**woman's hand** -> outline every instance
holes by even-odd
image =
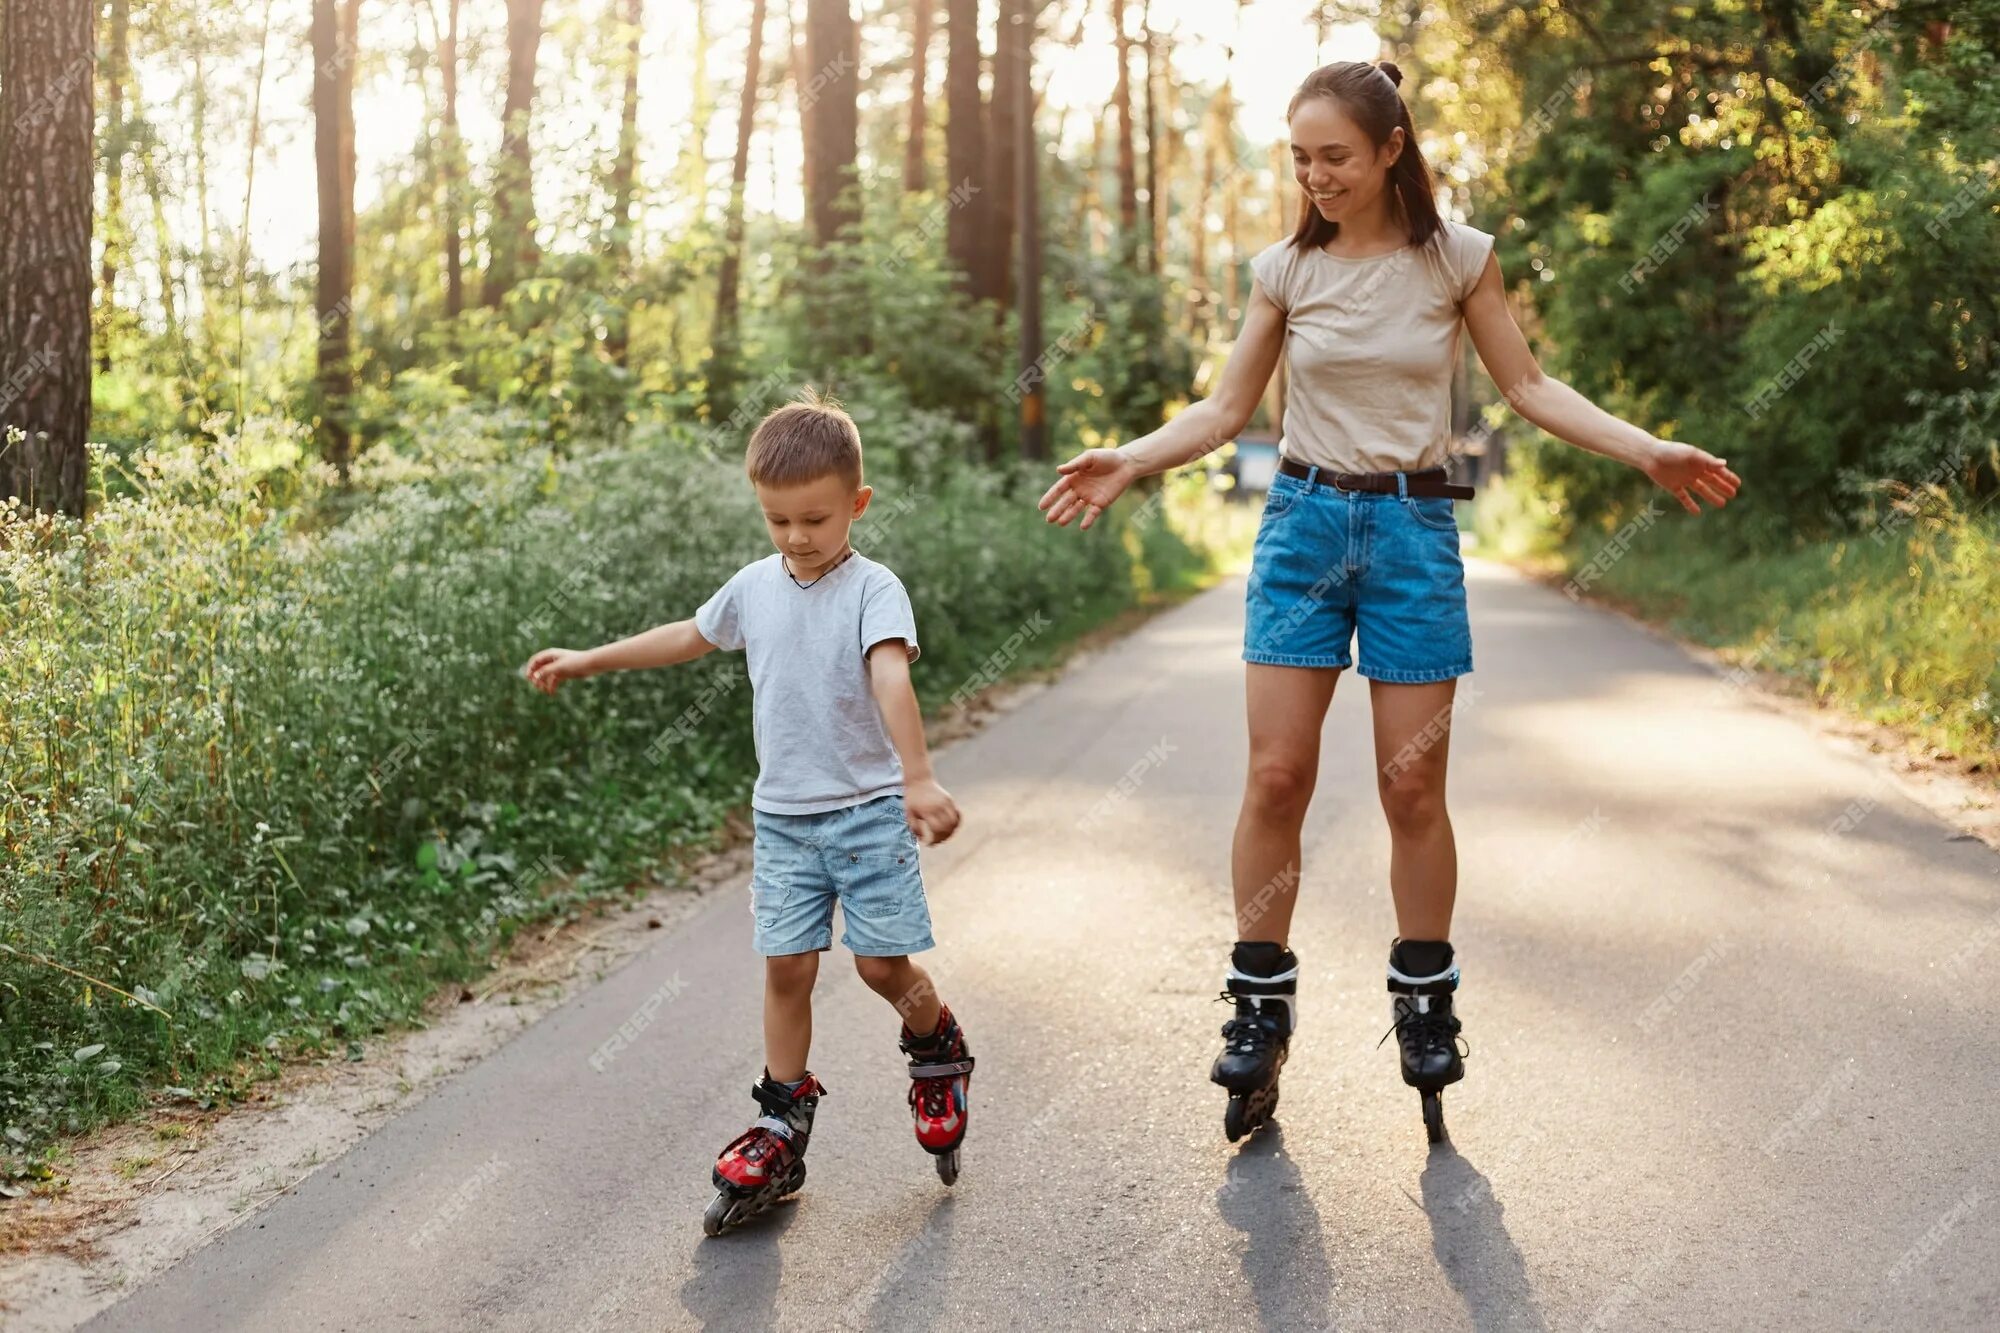
[[[1741,483],[1739,477],[1726,466],[1726,462],[1690,444],[1659,440],[1653,453],[1642,469],[1651,480],[1674,495],[1688,512],[1698,514],[1702,511],[1693,497],[1697,494],[1718,509],[1735,495]]]
[[[553,697],[561,681],[585,678],[592,674],[584,652],[559,648],[548,648],[536,653],[522,669],[522,675],[536,688]]]
[[[1098,448],[1087,451],[1058,466],[1061,475],[1040,500],[1039,507],[1046,512],[1046,521],[1065,526],[1080,513],[1082,517],[1081,529],[1088,529],[1105,508],[1115,501],[1139,474],[1137,464],[1117,449]]]

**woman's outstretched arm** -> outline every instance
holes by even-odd
[[[1735,495],[1742,480],[1720,459],[1692,445],[1662,440],[1607,412],[1568,385],[1544,373],[1507,306],[1498,258],[1489,254],[1484,270],[1463,308],[1466,327],[1482,363],[1506,400],[1520,416],[1557,438],[1639,469],[1676,497],[1690,513],[1701,513],[1696,495],[1718,508]]]
[[[1186,407],[1158,429],[1114,449],[1091,449],[1058,466],[1061,475],[1038,502],[1048,521],[1065,526],[1079,514],[1086,530],[1134,479],[1184,465],[1232,440],[1248,423],[1267,385],[1283,346],[1286,318],[1253,278],[1249,304],[1215,393]]]

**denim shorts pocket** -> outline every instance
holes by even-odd
[[[1274,484],[1267,491],[1263,517],[1266,521],[1280,517],[1293,508],[1304,492],[1302,487],[1296,485]]]
[[[1405,507],[1419,525],[1437,531],[1457,532],[1459,530],[1453,499],[1443,496],[1409,496],[1402,499]]]

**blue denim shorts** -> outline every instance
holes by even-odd
[[[1344,491],[1279,472],[1273,479],[1255,542],[1247,590],[1244,662],[1338,669],[1353,665],[1349,643],[1359,634],[1360,676],[1392,683],[1430,683],[1454,678],[1472,671],[1471,643],[1458,526],[1452,498]]]
[[[777,814],[752,809],[755,832],[751,901],[756,952],[769,957],[830,949],[834,906],[838,899],[845,927],[840,943],[856,955],[897,956],[935,947],[919,864],[919,845],[906,820],[903,795],[893,793],[852,806],[810,814]]]

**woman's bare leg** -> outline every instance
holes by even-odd
[[[1446,810],[1445,781],[1456,680],[1416,685],[1370,681],[1378,791],[1391,835],[1390,879],[1399,936],[1413,940],[1448,941],[1456,890],[1457,860],[1452,827]]]
[[[1288,667],[1248,663],[1246,689],[1249,736],[1249,772],[1232,848],[1232,871],[1238,939],[1286,943],[1296,898],[1303,821],[1316,783],[1320,751],[1320,732],[1341,669]]]

